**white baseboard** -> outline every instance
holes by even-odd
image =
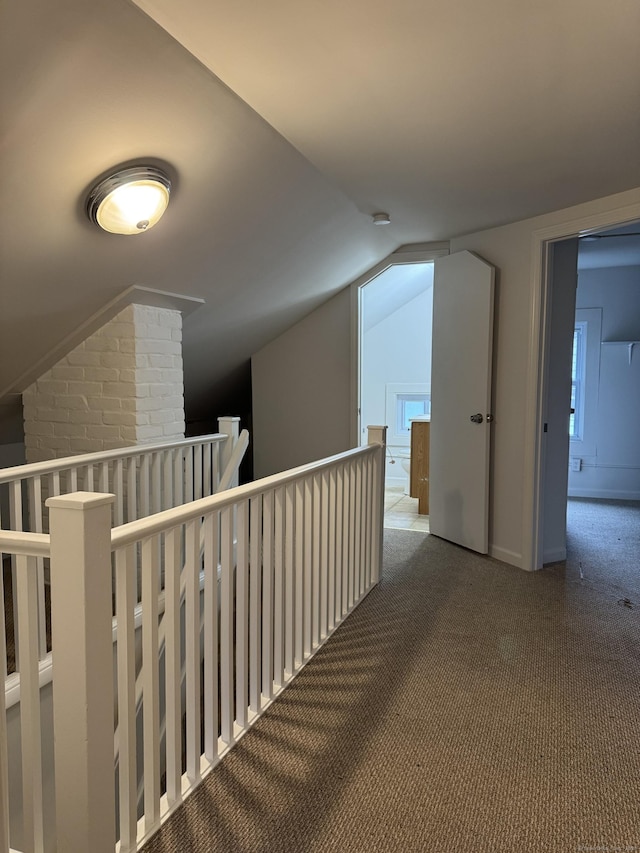
[[[522,555],[496,545],[489,545],[489,554],[491,557],[519,568],[522,568]]]
[[[637,501],[640,500],[640,491],[636,490],[630,490],[626,491],[622,490],[590,489],[581,489],[571,488],[568,492],[568,498],[574,497],[600,499],[633,500]]]

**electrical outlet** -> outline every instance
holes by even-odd
[[[573,472],[580,472],[582,467],[582,459],[578,457],[572,457],[570,461],[570,470]]]

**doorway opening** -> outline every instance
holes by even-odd
[[[619,592],[623,602],[640,596],[640,572],[635,555],[640,548],[640,435],[636,428],[640,406],[640,222],[633,222],[551,244],[548,276],[547,349],[547,377],[544,419],[549,431],[543,451],[547,455],[542,499],[543,503],[542,563],[566,560],[568,577],[608,587],[610,591]],[[569,264],[563,273],[555,257],[573,249],[574,259],[573,274]],[[564,456],[553,449],[553,432],[564,429]],[[552,457],[563,470],[550,471],[549,446]],[[564,489],[553,494],[553,480],[558,487],[564,477]],[[558,327],[564,324],[559,347]],[[566,313],[573,300],[572,315]]]
[[[630,596],[637,602],[640,595],[640,569],[636,560],[640,549],[640,433],[637,427],[640,417],[640,221],[579,238],[578,273],[572,366],[572,407],[575,411],[570,422],[567,519],[567,569],[582,579],[617,590],[623,601]]]
[[[360,320],[360,408],[362,424],[387,424],[387,443],[385,473],[385,526],[428,532],[428,516],[419,513],[418,497],[411,495],[410,479],[411,461],[411,435],[413,420],[430,417],[431,381],[431,343],[433,300],[433,262],[390,266],[362,288]],[[366,443],[365,427],[361,427],[361,443]]]
[[[419,512],[419,499],[411,494],[411,434],[413,421],[425,421],[430,415],[432,310],[433,306],[433,259],[439,255],[446,254],[446,250],[438,249],[425,253],[397,252],[356,283],[358,302],[358,406],[358,444],[367,443],[366,428],[369,424],[387,424],[387,446],[385,472],[385,526],[429,532],[428,515]]]

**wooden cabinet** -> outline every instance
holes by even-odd
[[[418,514],[429,515],[429,456],[430,422],[416,420],[411,422],[411,448],[410,471],[410,496],[418,499]]]

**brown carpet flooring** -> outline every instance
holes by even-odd
[[[385,530],[385,577],[258,723],[144,849],[146,853],[225,851],[231,853],[328,853],[332,851],[433,851],[438,853],[572,851],[640,851],[640,594],[638,548],[630,552],[630,566],[617,576],[610,546],[596,567],[571,541],[568,562],[531,575],[421,533]],[[638,503],[630,523],[638,535]]]

